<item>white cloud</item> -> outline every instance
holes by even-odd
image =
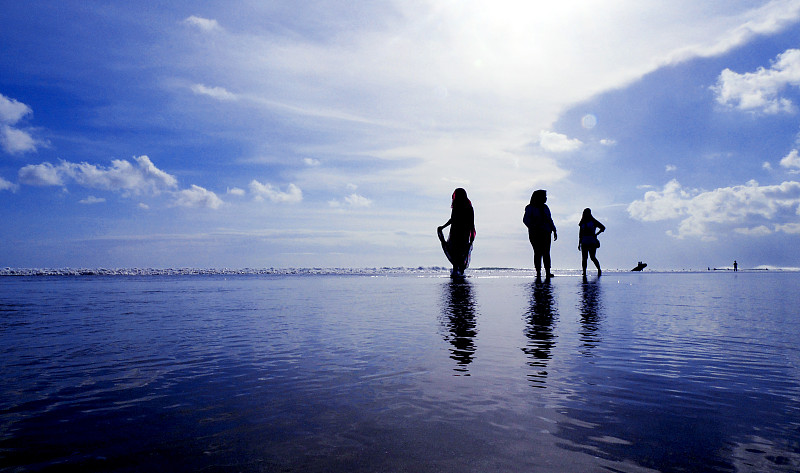
[[[35,186],[54,186],[63,185],[62,174],[61,170],[50,163],[43,163],[36,165],[27,165],[19,170],[18,175],[20,183]]]
[[[665,170],[667,172],[673,172],[677,170],[677,166],[671,164],[667,164],[669,165],[666,165]]]
[[[27,115],[32,114],[32,110],[25,104],[0,94],[0,123],[12,125],[16,124],[20,120]]]
[[[196,94],[208,96],[221,101],[234,101],[238,99],[237,95],[228,91],[225,88],[216,86],[212,87],[209,87],[202,84],[193,84],[190,89]]]
[[[793,222],[800,211],[800,182],[790,181],[777,185],[761,186],[753,180],[744,185],[716,189],[712,191],[704,191],[682,188],[678,181],[672,180],[664,186],[663,190],[646,192],[643,200],[635,201],[628,206],[628,213],[632,218],[642,221],[655,221],[681,219],[677,231],[668,233],[679,238],[696,237],[708,240],[716,239],[719,234],[731,231],[753,235],[763,235],[768,225],[772,225],[776,231],[782,231],[787,222]]]
[[[79,203],[88,205],[106,202],[106,198],[100,198],[93,196],[88,196],[88,197],[79,201]]]
[[[712,89],[717,93],[717,100],[720,104],[732,106],[741,110],[758,111],[769,113],[790,112],[794,111],[794,105],[790,100],[779,95],[782,90],[788,86],[800,86],[800,49],[790,49],[779,55],[769,69],[760,68],[755,72],[741,74],[725,69],[720,75],[716,84]]]
[[[214,209],[217,209],[224,203],[215,193],[197,185],[192,185],[190,188],[179,191],[175,193],[175,204],[184,207],[190,207]]]
[[[18,186],[15,184],[0,177],[0,191],[7,190],[15,191],[16,190]]]
[[[277,188],[268,183],[263,184],[256,180],[250,182],[250,189],[251,193],[255,194],[257,200],[269,199],[270,201],[278,203],[296,203],[302,201],[303,198],[301,189],[294,184],[289,184],[286,192],[282,192]]]
[[[606,146],[613,146],[617,144],[616,140],[610,139],[601,139],[600,142],[601,145]]]
[[[779,164],[783,167],[789,169],[800,170],[800,155],[797,149],[793,149],[788,155],[781,159]]]
[[[789,223],[785,224],[775,225],[775,231],[783,232],[789,234],[796,234],[800,235],[800,223]]]
[[[539,143],[542,148],[548,151],[555,152],[565,152],[577,150],[584,144],[579,139],[570,139],[565,135],[558,133],[544,130],[540,132],[540,138]]]
[[[735,228],[734,231],[740,234],[757,237],[769,235],[773,233],[771,229],[765,225],[760,225],[755,227],[749,228]]]
[[[773,170],[771,162],[765,161],[762,165],[762,169],[769,171]]]
[[[17,154],[35,150],[38,144],[36,140],[32,137],[30,133],[14,126],[27,115],[32,114],[32,110],[27,105],[0,94],[0,145],[8,154]]]
[[[231,195],[242,196],[246,195],[246,190],[239,188],[235,187],[233,188],[229,188],[227,189],[227,193]]]
[[[183,20],[184,24],[190,25],[206,32],[209,32],[222,29],[217,21],[213,19],[208,19],[192,15]]]
[[[318,160],[313,158],[304,158],[304,163],[308,166],[313,166],[311,167],[318,166],[322,163]]]
[[[33,137],[27,132],[7,125],[0,125],[0,143],[5,151],[11,154],[16,154],[36,150],[37,144]]]
[[[161,191],[171,189],[177,186],[177,180],[169,174],[157,168],[148,157],[144,156],[134,157],[135,165],[128,160],[113,160],[111,166],[106,168],[86,163],[73,163],[62,160],[57,167],[48,162],[36,165],[27,165],[19,170],[19,179],[22,184],[41,186],[60,186],[71,180],[84,187],[137,194],[157,194]]]
[[[140,203],[137,205],[140,209],[144,210],[148,210],[150,209],[149,205],[148,205],[144,203]]]
[[[343,206],[354,208],[363,208],[370,207],[374,202],[370,199],[355,193],[353,193],[343,198],[344,202],[343,203],[337,200],[328,201],[331,207],[339,208]]]

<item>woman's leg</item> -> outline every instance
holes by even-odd
[[[534,233],[529,230],[529,241],[532,247],[534,255],[534,265],[536,272],[538,278],[541,274],[541,261],[542,257],[539,245]]]
[[[596,267],[598,272],[598,276],[600,276],[602,272],[600,266],[599,262],[596,257],[596,248],[592,248],[589,250],[589,254],[592,261]],[[584,272],[585,270],[585,265],[586,267],[585,260],[584,261]]]
[[[586,247],[585,245],[581,245],[582,263],[583,276],[586,276],[587,264],[588,253],[589,251]]]
[[[547,277],[549,277],[552,275],[551,270],[551,264],[550,251],[551,241],[549,232],[541,237],[542,253],[543,261]]]

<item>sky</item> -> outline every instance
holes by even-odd
[[[534,189],[545,189],[559,236],[551,248],[554,269],[580,269],[577,224],[585,207],[606,226],[597,255],[605,269],[630,269],[639,261],[661,270],[724,268],[800,268],[800,0],[697,2],[693,0],[567,0],[556,2],[453,0],[356,1],[322,0],[208,2],[14,1],[0,2],[0,268],[156,268],[413,267],[448,266],[435,232],[449,217],[451,192],[465,187],[475,209],[477,233],[471,267],[533,267],[532,253],[521,217]]]

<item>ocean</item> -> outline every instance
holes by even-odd
[[[537,281],[529,270],[468,269],[468,279],[452,280],[444,269],[381,269],[368,270],[162,271],[6,271],[0,279],[0,471],[345,472],[469,472],[510,471],[563,472],[797,472],[800,465],[800,273],[779,271],[655,272],[607,272],[600,278],[564,271],[549,281]]]

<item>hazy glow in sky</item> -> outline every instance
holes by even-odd
[[[585,206],[607,227],[598,256],[605,267],[628,269],[642,259],[657,269],[702,269],[729,265],[799,267],[800,209],[800,117],[800,1],[661,2],[576,0],[559,2],[416,0],[343,3],[313,0],[293,2],[246,1],[216,6],[187,1],[126,3],[9,1],[0,20],[0,210],[3,218],[0,266],[143,267],[349,267],[446,265],[434,230],[448,219],[452,189],[465,187],[475,207],[477,232],[473,266],[531,267],[532,255],[521,217],[533,189],[545,188],[560,237],[552,248],[555,268],[578,268],[577,223]]]

